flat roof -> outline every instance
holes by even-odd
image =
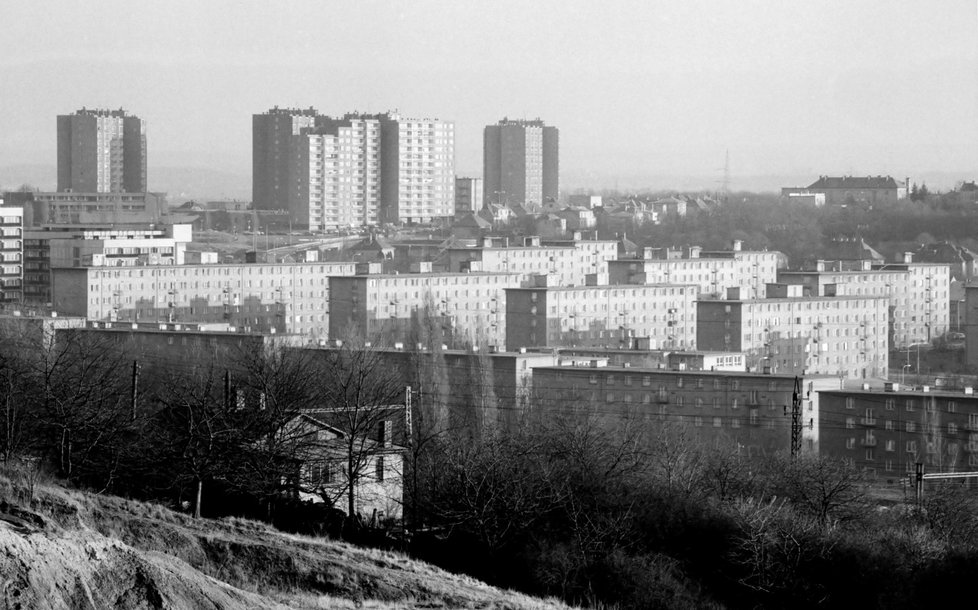
[[[706,371],[696,370],[678,370],[647,367],[625,366],[600,366],[566,365],[564,366],[536,367],[543,370],[565,371],[569,370],[577,372],[618,372],[651,373],[686,376],[687,375],[699,375],[706,376],[713,375],[747,377],[761,379],[794,380],[796,375],[788,375],[760,373],[741,371],[715,370]],[[804,379],[803,375],[798,378]]]

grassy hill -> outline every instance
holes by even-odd
[[[363,548],[329,540],[285,534],[261,523],[237,519],[196,520],[153,504],[71,490],[53,484],[33,485],[21,470],[0,470],[0,570],[4,608],[343,608],[565,608],[564,604],[497,589],[471,578],[455,575],[395,553]]]

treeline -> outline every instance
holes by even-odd
[[[556,596],[579,605],[628,608],[783,607],[868,607],[911,608],[942,605],[967,594],[965,574],[978,567],[978,506],[972,492],[959,485],[928,491],[923,504],[879,508],[860,472],[844,462],[813,456],[748,456],[735,444],[701,445],[685,427],[664,427],[643,417],[604,419],[588,415],[588,404],[569,404],[548,412],[527,411],[504,427],[493,414],[491,379],[477,369],[467,379],[472,400],[459,401],[464,389],[444,383],[445,366],[434,352],[418,353],[408,371],[395,371],[353,341],[338,350],[244,350],[220,353],[189,350],[181,361],[156,359],[82,332],[50,337],[8,332],[0,336],[1,458],[36,473],[45,469],[63,481],[92,490],[166,502],[206,516],[237,515],[266,519],[288,530],[322,532],[333,513],[294,501],[295,490],[322,494],[320,507],[334,507],[350,515],[357,484],[371,474],[370,459],[378,444],[367,442],[405,398],[404,373],[422,390],[412,405],[412,424],[394,433],[402,452],[403,521],[387,523],[390,536],[365,535],[350,518],[332,533],[359,541],[379,539],[446,568],[529,593]],[[318,486],[300,474],[302,465],[325,457],[352,473],[341,488]],[[291,425],[312,409],[347,434],[324,445],[318,428]]]
[[[467,572],[490,582],[591,607],[652,608],[752,607],[759,608],[903,608],[940,607],[968,594],[965,574],[978,568],[978,504],[973,492],[959,485],[930,490],[921,506],[900,503],[883,509],[874,501],[861,472],[844,462],[813,456],[746,457],[735,445],[703,446],[690,439],[682,427],[650,429],[638,422],[611,422],[579,417],[538,423],[517,434],[443,447],[422,506],[431,534],[418,533],[413,552],[447,568]]]
[[[51,334],[28,332],[14,326],[0,330],[0,408],[4,425],[0,435],[0,457],[94,491],[161,501],[199,516],[242,515],[273,520],[287,518],[299,492],[318,496],[325,506],[335,506],[350,516],[358,485],[370,475],[370,462],[393,404],[403,401],[403,388],[396,373],[377,364],[373,352],[355,349],[321,352],[314,358],[309,350],[216,348],[208,344],[188,348],[178,360],[135,350],[114,336],[68,331]],[[335,462],[345,475],[327,484],[323,477],[313,481],[303,474],[305,464]],[[317,412],[316,419],[302,419],[309,412]]]
[[[743,240],[745,248],[778,250],[787,254],[791,267],[797,267],[807,261],[830,258],[839,249],[833,240],[843,237],[859,236],[891,260],[895,253],[918,248],[922,244],[947,241],[973,249],[978,248],[978,208],[973,204],[960,202],[956,193],[933,195],[922,201],[904,200],[871,208],[863,205],[814,207],[781,200],[778,196],[740,193],[731,195],[728,201],[709,214],[691,210],[685,218],[667,218],[659,225],[644,225],[628,236],[641,245],[668,246],[701,245],[708,249],[728,249],[733,240]]]

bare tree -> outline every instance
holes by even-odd
[[[374,475],[371,468],[389,447],[394,417],[404,418],[404,388],[402,375],[383,356],[381,352],[366,345],[363,340],[354,335],[341,340],[339,348],[319,351],[314,393],[318,406],[316,410],[323,420],[341,433],[338,445],[342,445],[343,477],[341,484],[332,488],[346,497],[347,515],[352,520],[357,514],[357,500],[358,488],[363,480]]]

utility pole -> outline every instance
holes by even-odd
[[[134,359],[132,369],[131,398],[131,422],[136,420],[137,407],[138,389],[139,365],[137,360]]]
[[[231,389],[230,372],[227,370],[225,371],[224,380],[223,392],[224,396],[224,407],[225,411],[230,410],[231,404]]]
[[[406,441],[409,447],[413,445],[412,418],[412,390],[411,386],[406,386],[405,395],[405,425]]]
[[[794,380],[794,387],[792,399],[791,441],[790,450],[792,457],[797,457],[801,451],[802,422],[801,421],[801,380],[796,376]]]
[[[921,505],[923,497],[924,464],[918,461],[915,465],[915,496],[918,507]]]

